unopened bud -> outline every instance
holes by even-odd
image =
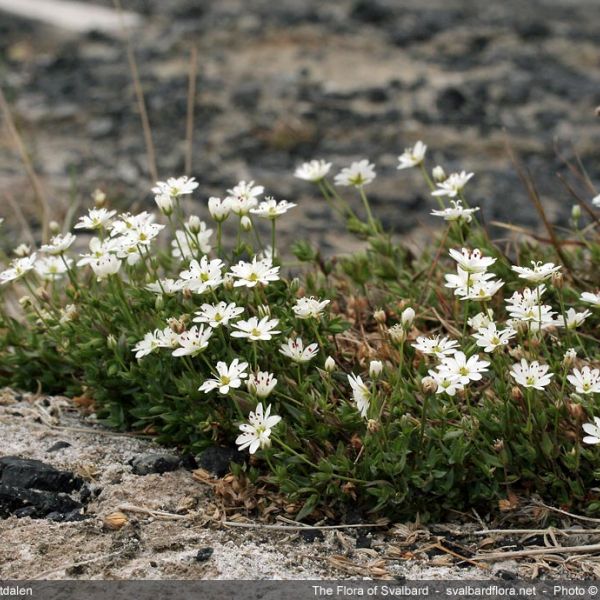
[[[61,229],[60,224],[56,221],[53,220],[49,222],[48,226],[51,233],[55,235],[59,233],[60,233]]]
[[[576,350],[573,348],[569,348],[565,353],[563,357],[562,363],[565,368],[567,368],[571,366],[574,362],[577,356]]]
[[[227,273],[223,276],[223,287],[228,290],[232,290],[234,287],[234,283],[235,281],[231,274]]]
[[[406,330],[410,329],[414,321],[415,317],[415,311],[411,307],[407,307],[402,313],[401,318],[401,322],[403,326]]]
[[[266,304],[261,304],[263,305],[258,305],[257,310],[258,314],[260,318],[269,317],[271,316],[271,310],[270,306]]]
[[[579,204],[576,204],[572,206],[571,214],[571,218],[576,222],[580,219],[581,215],[581,208]]]
[[[99,208],[103,207],[106,201],[106,195],[102,190],[98,189],[96,189],[92,194],[92,198],[96,207]]]
[[[330,356],[328,356],[325,361],[324,363],[324,367],[326,371],[330,373],[334,371],[336,368],[336,364],[334,359]]]
[[[511,398],[515,401],[521,401],[523,398],[523,394],[521,389],[517,386],[513,386],[511,390]]]
[[[158,310],[162,310],[164,307],[164,298],[162,294],[158,294],[155,299],[155,309]]]
[[[26,308],[32,305],[32,300],[30,296],[25,295],[25,296],[20,297],[18,301],[21,307]]]
[[[386,317],[387,319],[386,312],[382,309],[378,309],[373,313],[373,317],[375,321],[382,324],[386,322]]]
[[[496,439],[494,442],[492,448],[493,446],[494,451],[495,451],[499,453],[504,450],[504,440],[500,439]]]
[[[447,177],[445,172],[442,166],[438,165],[433,168],[432,172],[432,176],[435,182],[443,182]]]
[[[22,243],[17,246],[14,250],[14,254],[19,257],[22,257],[29,256],[31,252],[31,248],[29,245]]]
[[[184,299],[188,300],[192,298],[193,296],[191,289],[185,288],[182,290],[182,295]]]
[[[379,431],[380,427],[380,422],[374,419],[369,419],[367,423],[367,430],[371,433],[375,433]]]
[[[115,349],[118,345],[116,337],[112,334],[109,334],[106,341],[107,341],[107,347],[111,349]]]
[[[383,364],[381,361],[377,360],[373,360],[370,362],[369,369],[369,373],[370,377],[374,379],[379,377],[383,369]]]
[[[566,405],[568,411],[571,417],[577,421],[582,421],[586,418],[586,413],[581,404],[573,402],[567,402]]]
[[[36,295],[42,300],[45,302],[50,302],[51,298],[50,294],[48,292],[45,288],[41,287],[39,287],[36,291]]]
[[[250,231],[252,228],[252,222],[250,218],[246,215],[243,215],[240,220],[240,224],[241,228],[245,231]]]
[[[189,231],[193,234],[197,234],[200,232],[201,228],[201,221],[199,217],[195,215],[193,215],[189,217],[188,223],[188,227]]]
[[[551,279],[552,283],[552,284],[555,288],[560,289],[563,287],[564,281],[564,277],[562,273],[560,272],[554,272]]]
[[[431,394],[436,392],[438,388],[437,383],[433,377],[429,376],[425,376],[421,381],[421,386],[424,392]]]

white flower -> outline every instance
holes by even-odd
[[[500,280],[493,280],[493,274],[484,272],[478,273],[470,273],[457,266],[457,274],[445,274],[446,283],[445,287],[455,289],[454,294],[464,300],[468,300],[485,301],[492,297],[505,283]]]
[[[404,329],[410,329],[414,321],[416,314],[413,308],[407,307],[401,314],[401,323]]]
[[[244,181],[240,181],[236,186],[228,191],[229,196],[226,200],[229,202],[232,212],[239,216],[244,216],[252,209],[256,207],[258,203],[257,197],[261,195],[264,191],[264,186],[255,186],[253,180],[247,183]]]
[[[529,363],[523,358],[520,363],[514,364],[511,368],[510,373],[517,383],[527,388],[533,388],[539,390],[543,390],[551,381],[552,373],[548,373],[549,365],[541,364],[537,361],[533,361]]]
[[[362,418],[367,418],[370,405],[371,393],[367,385],[363,382],[361,377],[353,374],[347,375],[352,391],[354,403],[355,402],[360,414]]]
[[[540,261],[531,261],[533,268],[514,266],[511,269],[519,274],[519,278],[528,280],[535,283],[539,283],[546,280],[552,276],[552,274],[559,271],[561,267],[553,264],[555,263],[543,263]]]
[[[295,362],[300,363],[308,362],[318,354],[319,347],[317,343],[312,343],[304,347],[302,339],[298,337],[295,339],[288,338],[285,343],[280,346],[279,352],[290,358]]]
[[[208,323],[212,328],[216,328],[221,325],[227,325],[229,321],[239,316],[244,311],[244,307],[239,307],[234,303],[227,303],[222,301],[216,304],[210,304],[206,303],[202,304],[201,309],[195,313],[196,317],[192,320],[197,323]]]
[[[420,165],[423,161],[426,153],[427,147],[422,141],[417,141],[413,148],[406,148],[403,154],[398,157],[399,163],[397,169],[400,170]]]
[[[260,217],[274,220],[279,216],[283,215],[293,207],[298,206],[294,203],[291,203],[285,200],[278,202],[272,197],[268,197],[260,203],[257,208],[250,209],[250,213],[258,215]]]
[[[231,202],[229,198],[225,198],[224,201],[217,197],[210,197],[208,201],[208,209],[211,216],[216,222],[222,222],[226,220],[229,215],[231,211]]]
[[[348,186],[361,187],[370,183],[375,179],[376,175],[374,168],[374,164],[369,163],[368,159],[364,159],[357,162],[353,162],[350,167],[347,167],[343,169],[335,176],[334,181],[337,186]]]
[[[297,299],[295,304],[292,309],[298,319],[307,319],[312,318],[317,319],[321,317],[324,309],[330,302],[330,300],[320,300],[312,296],[310,297],[305,297]]]
[[[455,347],[458,346],[458,342],[445,337],[440,338],[440,335],[430,338],[422,336],[417,337],[416,343],[412,344],[414,348],[423,354],[429,355],[433,355],[439,358],[456,353]]]
[[[435,392],[438,394],[446,393],[450,396],[454,396],[457,391],[464,389],[464,385],[461,384],[459,376],[448,371],[429,370],[429,374],[433,379],[437,387]]]
[[[166,278],[151,283],[146,286],[145,289],[154,293],[159,294],[173,295],[178,292],[182,290],[184,286],[184,282],[180,280],[175,280],[171,278]]]
[[[596,195],[591,201],[592,204],[596,207],[600,207],[600,194],[598,195]]]
[[[145,334],[143,339],[136,343],[131,351],[135,352],[135,357],[138,359],[142,358],[150,354],[161,347],[159,342],[158,335],[159,329],[152,331]]]
[[[466,355],[462,352],[458,351],[451,356],[443,358],[441,363],[438,369],[440,373],[454,375],[458,377],[458,382],[463,385],[467,385],[471,381],[479,381],[482,377],[481,373],[486,372],[490,363],[488,361],[480,360],[477,355],[472,356],[467,359]]]
[[[600,293],[583,292],[580,297],[581,301],[591,304],[595,307],[600,307]]]
[[[35,264],[35,269],[39,276],[43,279],[52,281],[61,278],[67,271],[67,265],[71,267],[72,260],[67,257],[64,261],[59,257],[51,255],[53,256],[43,257],[37,260]]]
[[[522,293],[516,291],[510,298],[506,300],[508,313],[514,320],[529,324],[530,328],[535,331],[556,325],[554,318],[555,313],[549,305],[538,304],[545,291],[545,287],[541,285],[534,289],[525,288]]]
[[[223,361],[218,362],[216,368],[218,375],[216,378],[206,380],[198,389],[206,393],[218,388],[219,392],[224,395],[229,393],[230,389],[240,387],[243,379],[247,378],[247,373],[248,363],[239,361],[236,357],[229,366]]]
[[[472,335],[476,340],[477,345],[483,348],[484,351],[489,353],[508,344],[511,338],[515,336],[517,332],[510,327],[502,330],[498,330],[496,324],[493,322],[484,327],[480,327],[477,332]]]
[[[70,233],[64,235],[57,235],[51,238],[50,243],[45,245],[42,245],[40,250],[48,253],[52,255],[62,254],[76,241],[76,236]]]
[[[468,325],[472,328],[477,331],[483,328],[487,327],[494,322],[493,310],[488,308],[486,312],[479,312],[474,316],[468,319]]]
[[[233,287],[245,286],[250,288],[255,286],[259,283],[266,286],[269,282],[279,280],[279,266],[273,267],[271,260],[265,259],[259,259],[255,256],[251,262],[241,261],[236,265],[231,265],[231,274],[236,280]]]
[[[110,211],[104,208],[97,209],[90,209],[87,216],[81,217],[74,227],[76,229],[89,229],[93,230],[105,228],[110,224],[112,217],[116,214],[117,210],[112,210]]]
[[[586,365],[580,370],[575,368],[570,375],[567,376],[567,380],[575,387],[577,393],[583,394],[600,393],[600,369],[590,369],[590,367]]]
[[[463,207],[461,200],[456,201],[452,200],[449,202],[453,205],[442,210],[433,210],[430,214],[434,216],[438,216],[447,221],[462,221],[467,223],[471,222],[473,213],[479,210],[479,207],[471,208]]]
[[[267,398],[271,393],[277,384],[277,380],[272,373],[260,371],[250,374],[246,383],[248,391],[260,398]]]
[[[12,261],[9,268],[0,273],[0,283],[5,284],[19,279],[34,268],[36,260],[36,255],[34,252],[31,256],[18,258]]]
[[[90,263],[90,265],[96,276],[98,281],[102,280],[109,276],[117,273],[120,269],[122,262],[115,254],[108,254],[97,260]]]
[[[183,195],[191,194],[199,185],[195,180],[195,178],[190,178],[186,176],[183,176],[178,178],[169,178],[166,182],[158,181],[152,191],[155,194],[159,196],[167,196],[173,198],[178,198]]]
[[[500,289],[504,284],[504,282],[500,280],[487,280],[480,278],[474,282],[474,283],[462,297],[463,300],[483,301],[484,302],[490,300]]]
[[[13,251],[14,255],[18,257],[24,257],[28,256],[31,252],[31,247],[24,243],[20,243]]]
[[[328,173],[332,165],[324,160],[312,160],[309,162],[305,162],[295,170],[295,177],[315,183],[321,181]]]
[[[212,329],[203,325],[199,327],[195,325],[188,330],[178,335],[178,342],[180,347],[175,349],[172,354],[172,355],[176,357],[189,355],[194,356],[198,354],[208,347],[208,343],[213,333]]]
[[[436,183],[437,189],[432,192],[432,195],[437,196],[447,196],[454,199],[462,190],[468,181],[472,178],[474,174],[463,171],[459,173],[452,173],[444,180]]]
[[[236,440],[239,450],[249,449],[250,454],[254,454],[260,447],[262,449],[270,447],[271,443],[270,437],[272,429],[281,421],[281,417],[276,415],[270,415],[271,407],[269,404],[265,411],[261,402],[256,407],[256,412],[250,412],[249,419],[249,423],[240,424],[239,428],[242,433],[238,436]]]
[[[216,289],[223,281],[222,270],[225,264],[219,259],[210,260],[204,255],[200,261],[192,260],[190,264],[189,269],[180,273],[180,277],[183,281],[184,288],[196,293],[201,294]]]
[[[236,330],[231,333],[232,337],[246,338],[251,341],[266,340],[272,339],[272,336],[281,332],[275,329],[279,323],[278,319],[269,319],[269,316],[265,316],[259,321],[257,317],[252,317],[247,320],[240,320],[232,325]]]
[[[468,273],[484,273],[490,266],[496,262],[495,258],[482,256],[481,251],[477,249],[470,251],[464,247],[461,252],[452,248],[449,251],[450,256],[454,259],[462,270]]]
[[[564,316],[559,316],[557,319],[557,325],[563,326],[569,329],[575,329],[583,324],[586,319],[592,314],[588,309],[582,312],[576,312],[574,308],[569,308]]]
[[[102,241],[99,238],[95,237],[90,239],[89,246],[90,253],[80,255],[80,259],[77,263],[77,266],[81,266],[90,265],[94,262],[114,252],[115,249],[114,240],[110,238],[106,240]]]
[[[600,417],[594,417],[594,423],[587,423],[582,425],[582,428],[588,435],[584,437],[582,441],[587,444],[600,444]]]

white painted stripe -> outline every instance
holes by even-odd
[[[122,29],[119,15],[115,9],[72,0],[0,0],[0,11],[13,14],[25,18],[39,21],[74,32],[83,33],[95,30],[118,35]],[[123,12],[123,19],[126,27],[134,27],[140,24],[142,18],[135,13]]]

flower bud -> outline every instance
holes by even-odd
[[[503,451],[504,449],[505,443],[504,445],[504,440],[500,439],[496,439],[494,442],[492,447],[494,451],[498,452],[499,453]]]
[[[375,321],[382,324],[386,322],[386,318],[387,318],[385,311],[382,309],[378,309],[373,313],[373,317]]]
[[[20,297],[18,301],[21,307],[26,308],[32,305],[32,300],[30,296],[25,295],[25,296]]]
[[[200,232],[201,228],[201,221],[199,217],[195,215],[193,215],[189,217],[188,222],[188,227],[189,231],[193,234],[197,234]]]
[[[415,311],[411,307],[407,307],[402,313],[401,318],[401,322],[403,326],[406,330],[410,329],[414,321],[415,317]]]
[[[432,172],[432,176],[435,182],[443,182],[447,177],[445,172],[442,166],[438,165],[433,168]]]
[[[245,231],[250,231],[252,228],[252,222],[250,218],[246,215],[243,215],[240,220],[240,224],[241,228]]]
[[[234,283],[235,281],[232,275],[228,273],[226,273],[223,277],[223,287],[228,290],[232,290],[234,287]]]
[[[377,360],[373,360],[370,362],[369,369],[369,374],[371,378],[375,379],[379,377],[383,369],[383,364],[381,361]]]
[[[581,208],[579,204],[576,204],[572,206],[571,215],[572,219],[576,222],[578,221],[581,216]]]
[[[574,362],[577,356],[576,350],[573,348],[569,348],[565,353],[563,357],[562,363],[565,368],[567,368],[571,366]]]
[[[425,376],[421,381],[421,386],[424,392],[431,394],[435,393],[437,391],[438,387],[437,383],[433,377],[429,376]]]
[[[554,272],[551,277],[552,284],[555,288],[560,289],[563,287],[564,281],[564,277],[562,273],[560,272]]]
[[[48,226],[51,233],[55,235],[60,233],[61,229],[60,225],[57,221],[53,220],[49,222]]]
[[[515,401],[521,401],[523,398],[523,394],[521,389],[517,386],[513,386],[511,390],[511,398]]]
[[[369,419],[367,423],[367,430],[371,433],[375,433],[379,431],[380,427],[380,422],[374,419]]]
[[[92,199],[96,208],[100,208],[103,207],[106,201],[106,195],[103,191],[99,189],[95,189],[93,193],[92,194]]]
[[[573,402],[567,402],[566,404],[567,410],[570,415],[574,420],[579,421],[583,421],[586,417],[586,413],[581,404]]]
[[[116,337],[112,334],[109,334],[106,340],[107,342],[107,347],[111,349],[116,349],[117,347],[117,341]]]
[[[271,310],[270,306],[266,304],[262,304],[257,306],[257,310],[259,318],[270,317],[271,315]]]
[[[47,303],[49,303],[51,299],[50,295],[46,289],[42,287],[38,287],[36,291],[36,295],[42,300]]]
[[[155,201],[159,209],[165,216],[169,216],[173,213],[175,202],[173,198],[167,194],[160,194],[155,197]]]
[[[163,309],[164,307],[164,298],[162,294],[158,294],[155,299],[155,309],[159,311]]]
[[[23,243],[19,245],[14,249],[14,254],[19,257],[22,257],[29,256],[31,252],[31,247],[28,245]]]
[[[325,370],[329,373],[333,372],[336,368],[336,364],[334,359],[330,356],[328,356],[325,361],[324,366]]]

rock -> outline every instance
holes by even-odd
[[[322,541],[324,538],[322,531],[315,529],[306,529],[299,532],[300,536],[305,542],[312,543],[316,541]]]
[[[372,545],[372,538],[370,534],[361,533],[357,535],[355,545],[356,548],[363,548],[370,549]]]
[[[256,108],[260,99],[261,93],[261,87],[258,83],[252,82],[244,82],[233,91],[231,98],[232,102],[236,107],[248,110],[252,110]]]
[[[180,462],[181,467],[187,470],[193,470],[198,468],[198,464],[193,454],[187,453],[181,457]]]
[[[353,18],[367,23],[376,24],[382,23],[389,19],[393,14],[389,7],[378,0],[358,0],[352,7],[351,15]]]
[[[210,547],[204,547],[206,548],[201,548],[197,553],[194,559],[198,562],[205,562],[211,558],[214,552],[214,549]]]
[[[10,456],[0,458],[0,484],[9,487],[40,490],[63,493],[68,493],[80,489],[84,482],[80,477],[70,472],[60,471],[49,465],[38,460],[26,459]]]
[[[198,466],[218,477],[224,477],[229,471],[231,462],[239,464],[243,464],[245,459],[243,454],[234,448],[213,446],[206,449],[197,457]]]
[[[164,455],[151,453],[142,455],[134,459],[132,463],[133,473],[137,475],[146,475],[156,473],[160,474],[177,470],[180,465],[180,458],[174,455]]]
[[[52,453],[65,448],[71,447],[71,444],[67,442],[63,441],[58,441],[45,451],[48,453]]]
[[[50,514],[56,513],[64,515],[82,507],[82,504],[75,500],[70,496],[64,493],[60,493],[44,490],[27,489],[3,484],[0,484],[0,518],[5,518],[20,511],[18,516],[27,516],[40,518],[45,517]]]

